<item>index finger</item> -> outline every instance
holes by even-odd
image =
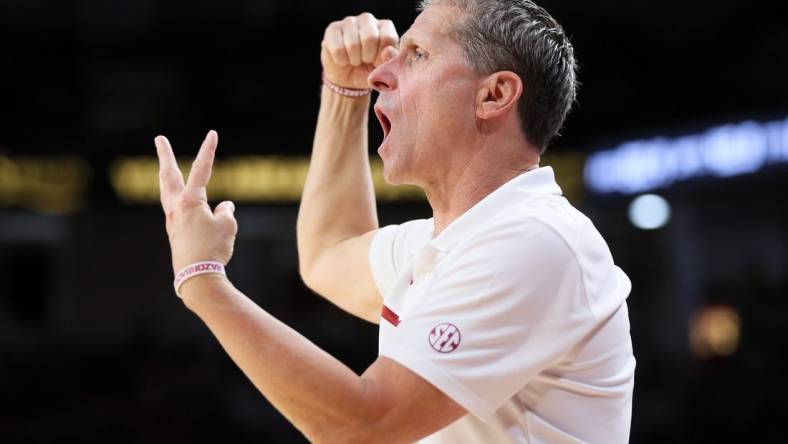
[[[186,185],[186,189],[194,190],[206,187],[210,179],[215,155],[215,151],[218,143],[218,136],[215,130],[211,130],[206,137],[193,163]]]
[[[371,13],[364,13],[357,17],[360,41],[361,41],[362,62],[366,64],[373,64],[379,48],[379,35],[380,31],[378,27],[376,18]]]
[[[182,191],[184,187],[184,182],[171,146],[167,138],[163,136],[157,136],[155,140],[159,162],[159,177],[161,198],[163,204],[167,202]]]
[[[399,35],[394,24],[390,19],[378,20],[379,36],[379,51],[381,51],[388,46],[392,46],[398,48],[400,39]]]
[[[396,30],[395,26],[391,20],[379,20],[378,23],[379,33],[378,52],[373,65],[378,66],[391,58],[392,54],[395,54],[398,47],[400,38]]]

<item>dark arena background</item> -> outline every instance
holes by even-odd
[[[417,15],[413,1],[145,0],[0,0],[0,443],[296,443],[305,441],[265,400],[234,365],[199,319],[184,307],[171,288],[172,272],[158,196],[154,135],[167,134],[186,168],[208,129],[218,129],[221,138],[210,198],[235,200],[240,231],[229,274],[234,284],[265,308],[360,373],[376,357],[377,328],[340,311],[305,288],[298,276],[295,219],[317,115],[320,83],[319,41],[328,22],[367,10],[392,19],[402,33]],[[776,1],[545,0],[541,2],[566,28],[576,48],[582,84],[578,105],[542,162],[554,166],[566,196],[595,222],[633,283],[629,306],[637,366],[631,439],[633,443],[711,443],[776,442],[785,437],[788,360],[788,81],[788,19]],[[375,119],[371,119],[370,145],[383,225],[431,215],[430,208],[418,190],[385,186],[375,150],[382,136]]]

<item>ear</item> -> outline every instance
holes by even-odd
[[[509,71],[500,71],[492,74],[483,79],[478,89],[476,105],[476,115],[478,119],[487,120],[492,119],[505,114],[515,109],[518,102],[523,92],[523,84],[521,79],[516,73]]]

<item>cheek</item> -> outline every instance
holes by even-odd
[[[468,125],[473,122],[474,117],[473,110],[473,99],[467,85],[447,82],[436,86],[431,92],[431,99],[424,104],[428,109],[422,110],[422,116],[428,116],[431,123],[431,130],[440,133],[434,135],[445,143],[454,138],[463,135]]]
[[[460,81],[456,78],[436,78],[424,83],[417,88],[401,88],[400,93],[400,115],[405,123],[399,137],[414,150],[408,156],[423,160],[433,155],[439,156],[442,145],[452,146],[457,143],[457,138],[466,138],[467,127],[474,117],[473,106],[474,100],[472,83]]]
[[[409,122],[408,132],[405,136],[421,144],[439,136],[436,132],[440,132],[442,127],[447,119],[447,115],[450,111],[450,106],[445,100],[445,96],[439,84],[429,83],[416,90],[412,90],[402,97],[403,114]]]
[[[400,114],[404,124],[400,126],[398,137],[400,149],[398,154],[402,161],[413,163],[423,156],[424,147],[431,143],[431,137],[436,131],[431,121],[434,114],[431,104],[431,99],[425,90],[411,90],[401,96],[400,107]]]

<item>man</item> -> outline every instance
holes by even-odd
[[[216,132],[208,133],[185,186],[167,140],[156,138],[161,167],[162,198],[176,273],[176,291],[213,332],[227,352],[264,395],[311,441],[335,443],[442,443],[528,442],[532,443],[627,442],[629,430],[634,367],[625,300],[631,287],[591,223],[561,196],[550,168],[538,168],[539,155],[560,127],[576,95],[573,50],[559,25],[542,9],[527,0],[448,0],[424,3],[412,27],[399,39],[391,22],[365,14],[328,25],[322,44],[324,83],[311,164],[302,199],[297,228],[301,273],[307,285],[345,310],[380,325],[380,356],[360,377],[258,307],[233,287],[221,272],[231,256],[236,227],[232,204],[224,201],[211,213],[205,192],[217,143]],[[435,217],[379,229],[367,154],[368,84],[380,93],[374,110],[385,130],[379,150],[387,182],[416,184],[425,189]]]

